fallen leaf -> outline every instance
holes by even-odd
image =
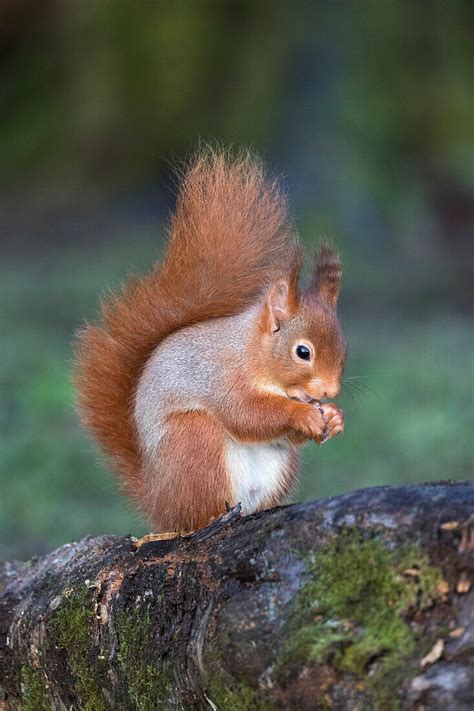
[[[452,638],[457,639],[462,636],[462,635],[464,632],[464,627],[459,627],[454,629],[449,633],[449,637]]]
[[[449,585],[447,581],[443,579],[438,584],[436,589],[439,595],[446,595],[449,591]]]
[[[440,525],[440,528],[444,530],[452,530],[458,527],[460,522],[456,521],[449,521]]]
[[[175,532],[164,532],[166,533],[148,534],[139,539],[133,538],[133,542],[136,547],[139,548],[145,544],[152,542],[159,541],[164,541],[173,539],[181,537],[179,533]]]
[[[460,553],[469,552],[474,550],[474,525],[463,530],[462,535],[461,541],[458,549]]]
[[[471,581],[467,578],[465,574],[463,573],[458,581],[456,589],[459,594],[464,594],[468,592],[471,588]]]
[[[420,662],[420,666],[423,667],[432,664],[438,660],[441,656],[444,650],[444,642],[442,639],[438,639],[435,643],[430,651],[426,656],[422,658]]]
[[[403,571],[404,574],[409,576],[418,577],[420,576],[420,570],[416,568],[408,568]]]

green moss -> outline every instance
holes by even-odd
[[[271,711],[276,707],[272,700],[264,696],[261,691],[236,678],[226,671],[222,661],[219,646],[206,650],[205,660],[206,676],[206,695],[220,711]]]
[[[23,665],[21,669],[22,711],[49,711],[50,707],[48,703],[44,685],[39,673],[33,670],[28,665]]]
[[[291,667],[295,663],[325,663],[342,672],[349,672],[360,678],[360,682],[373,701],[374,708],[387,709],[397,708],[397,688],[420,643],[404,616],[411,610],[426,608],[436,594],[436,588],[442,577],[439,571],[430,566],[424,552],[414,545],[392,550],[376,539],[364,539],[358,531],[348,530],[340,535],[312,559],[309,566],[310,578],[299,593],[286,630],[288,640],[279,659],[278,668],[280,672]],[[430,642],[422,640],[423,647]]]
[[[262,694],[257,690],[243,683],[239,683],[229,675],[224,672],[219,672],[213,675],[213,679],[209,682],[206,694],[215,706],[222,711],[272,711],[275,707],[271,700],[263,698]]]
[[[90,637],[90,627],[93,616],[93,610],[89,590],[85,587],[71,596],[65,598],[48,625],[48,643],[63,651],[67,659],[69,667],[75,678],[75,689],[82,702],[81,708],[85,711],[105,711],[107,707],[101,691],[103,673],[100,662],[94,651],[93,643]]]
[[[159,671],[154,665],[149,663],[150,651],[153,647],[151,617],[151,608],[149,604],[145,609],[135,608],[129,611],[120,613],[116,618],[116,627],[119,647],[117,656],[126,679],[131,700],[140,711],[151,711],[157,708],[173,708],[177,706],[172,703],[173,687],[171,672],[165,669]]]
[[[238,683],[231,677],[225,673],[217,673],[208,686],[207,695],[214,705],[219,709],[223,711],[271,711],[276,707],[270,700],[264,699],[259,691],[243,683]]]

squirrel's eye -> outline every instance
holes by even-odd
[[[298,345],[296,349],[296,353],[298,357],[304,360],[309,360],[310,358],[310,349],[303,345]]]

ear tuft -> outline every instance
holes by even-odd
[[[280,329],[281,323],[291,317],[294,305],[294,299],[290,285],[286,279],[280,279],[269,290],[266,303],[266,307],[268,319],[269,329],[271,333],[275,333]]]
[[[342,271],[342,266],[340,258],[334,246],[327,242],[320,245],[316,253],[313,273],[310,285],[308,291],[312,294],[317,294],[332,306],[336,306],[339,294]]]

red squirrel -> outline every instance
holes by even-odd
[[[191,531],[206,525],[230,506],[240,502],[244,515],[280,504],[285,500],[296,484],[300,445],[309,439],[321,444],[344,430],[343,412],[334,404],[320,401],[339,395],[347,346],[336,313],[342,266],[334,249],[326,244],[318,250],[309,286],[304,290],[298,287],[303,251],[287,216],[286,199],[277,183],[268,179],[260,161],[247,154],[231,159],[224,150],[206,150],[197,155],[182,177],[175,213],[171,220],[168,247],[163,260],[149,275],[130,281],[120,294],[108,298],[102,306],[102,325],[88,325],[78,334],[76,378],[79,410],[83,420],[110,457],[127,493],[133,497],[156,531]]]

